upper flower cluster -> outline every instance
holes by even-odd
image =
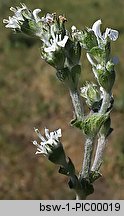
[[[33,22],[37,23],[42,20],[40,18],[38,15],[39,12],[40,14],[41,10],[39,9],[32,10],[34,11],[32,12],[28,9],[26,5],[21,3],[21,6],[23,7],[15,7],[17,8],[11,7],[10,9],[14,14],[14,16],[10,17],[10,15],[8,21],[7,19],[3,19],[3,23],[7,24],[6,25],[6,28],[11,28],[15,31],[16,29],[21,30],[21,27],[26,20],[35,21]]]
[[[5,19],[4,18],[3,23],[5,23],[7,28],[10,28],[17,32],[20,31],[30,36],[34,36],[41,40],[41,56],[45,61],[57,69],[57,76],[61,81],[65,81],[66,77],[69,80],[72,75],[71,69],[75,66],[79,64],[81,53],[81,47],[78,41],[66,30],[65,26],[65,22],[67,21],[65,17],[61,15],[57,16],[56,13],[51,13],[53,14],[48,13],[44,16],[40,16],[41,9],[29,10],[25,4],[21,4],[21,7],[17,7],[15,8],[11,7],[10,9],[14,14],[11,18],[9,15],[9,20]],[[75,80],[75,76],[73,76],[72,80]]]
[[[106,91],[110,93],[114,83],[115,79],[115,75],[114,66],[117,62],[117,60],[111,59],[111,55],[110,54],[111,48],[110,41],[116,41],[119,35],[118,31],[107,27],[104,33],[102,33],[100,27],[102,23],[101,20],[97,20],[93,25],[91,28],[87,28],[82,31],[77,30],[75,26],[72,26],[72,33],[73,37],[77,39],[80,43],[81,46],[86,49],[87,53],[86,54],[89,61],[92,66],[93,72],[100,86],[102,86]],[[85,92],[86,92],[86,88],[89,91],[89,87],[85,88]]]
[[[68,37],[65,30],[64,24],[66,20],[67,19],[62,16],[57,17],[56,14],[51,14],[47,13],[46,16],[40,17],[39,16],[40,11],[41,13],[41,9],[37,9],[33,10],[33,12],[27,8],[28,7],[24,4],[21,4],[21,7],[15,7],[17,8],[11,7],[10,10],[15,13],[14,14],[11,18],[9,15],[9,19],[4,19],[3,22],[4,23],[6,24],[6,28],[10,28],[14,30],[15,31],[22,31],[22,32],[32,36],[36,36],[39,37],[43,44],[43,46],[44,52],[48,53],[49,52],[53,52],[62,47],[62,49],[65,45],[68,39]]]
[[[110,28],[106,28],[105,32],[103,34],[101,31],[100,27],[102,23],[101,20],[97,20],[93,25],[91,28],[87,28],[82,31],[78,30],[75,26],[72,26],[72,33],[73,37],[77,38],[77,41],[78,39],[82,47],[85,48],[89,51],[94,47],[98,47],[97,46],[102,49],[110,40],[114,41],[117,40],[119,34],[117,30],[114,30]]]

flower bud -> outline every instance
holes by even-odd
[[[96,86],[94,83],[87,83],[87,85],[81,88],[81,96],[85,98],[86,100],[87,105],[90,107],[92,107],[94,103],[98,102],[98,100],[99,102],[101,98],[100,96],[100,92],[98,90],[97,84]]]

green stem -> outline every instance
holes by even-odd
[[[95,157],[92,167],[92,169],[90,170],[94,171],[98,171],[101,165],[104,151],[105,147],[106,141],[104,134],[101,134],[99,138],[98,139],[98,143],[95,155]],[[101,107],[99,113],[103,114],[106,113],[107,109],[109,108],[110,100],[110,94],[105,91],[107,90],[103,89],[103,99]]]
[[[100,114],[104,113],[103,114],[106,113],[107,110],[109,106],[110,100],[110,94],[105,91],[107,90],[103,89],[103,99],[101,107],[99,113],[102,113]]]
[[[102,163],[102,160],[105,147],[106,143],[106,140],[104,135],[102,133],[98,139],[98,143],[96,152],[94,162],[92,166],[92,169],[90,170],[94,171],[98,171]]]
[[[91,161],[93,148],[93,138],[87,137],[85,144],[84,158],[82,168],[80,175],[80,178],[86,178],[86,180],[89,176],[90,169],[91,165]]]
[[[77,119],[82,120],[84,112],[83,108],[83,104],[81,103],[79,93],[77,89],[74,89],[70,88],[69,90],[72,101],[73,106],[74,108],[75,114],[77,118]]]
[[[86,198],[86,194],[82,193],[82,189],[81,191],[76,191],[76,200],[85,200]]]

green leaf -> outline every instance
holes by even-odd
[[[66,77],[69,75],[67,74],[71,72],[69,70],[66,66],[66,68],[60,69],[58,69],[56,75],[61,82],[62,80],[62,82],[66,80]]]
[[[81,121],[76,118],[74,119],[73,119],[70,121],[70,125],[73,126],[78,127],[76,128],[82,129],[82,121]]]
[[[78,34],[78,39],[82,47],[88,50],[89,51],[94,47],[96,47],[98,45],[96,36],[95,35],[93,31],[88,31],[86,28],[84,31],[83,30],[79,36]]]
[[[94,137],[98,132],[102,125],[107,119],[108,117],[108,113],[105,114],[95,113],[91,115],[87,117],[86,117],[82,123],[82,129],[83,129],[85,134],[88,136]]]
[[[104,58],[105,60],[105,52],[97,46],[98,47],[93,47],[90,51],[90,53],[100,64],[102,60],[103,61]]]
[[[81,48],[80,43],[76,41],[71,41],[69,38],[68,40],[65,47],[66,49],[66,54],[67,60],[69,67],[73,67],[74,65],[78,65],[80,60],[81,54]]]
[[[101,69],[99,69],[93,68],[93,69],[97,75],[97,79],[99,84],[108,92],[111,92],[111,90],[114,84],[115,80],[115,72],[113,67],[112,69],[109,65],[106,69],[106,67],[101,67]]]
[[[66,159],[66,166],[62,165],[64,166],[60,166],[59,170],[59,174],[60,173],[64,175],[71,176],[75,175],[75,169],[74,165],[69,157]]]

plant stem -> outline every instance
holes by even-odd
[[[86,140],[85,145],[84,158],[82,168],[80,175],[80,178],[88,178],[89,176],[90,169],[91,163],[92,154],[93,148],[93,138],[87,137]]]
[[[81,191],[76,191],[76,200],[85,200],[86,198],[86,194],[82,193],[82,189]]]
[[[72,102],[74,109],[77,119],[82,120],[84,112],[83,108],[83,104],[81,103],[79,93],[77,89],[74,89],[70,88],[69,90],[72,101]]]
[[[94,171],[98,171],[101,165],[104,151],[106,143],[106,139],[104,134],[100,134],[100,137],[98,139],[98,143],[95,155],[95,158],[93,163],[92,168],[91,170]],[[110,98],[110,94],[105,91],[107,90],[103,89],[103,99],[101,107],[99,113],[103,114],[106,113],[107,109],[109,108]]]
[[[101,107],[99,113],[104,113],[102,114],[106,113],[107,110],[109,106],[110,100],[110,95],[111,94],[107,93],[105,89],[103,89],[103,99]]]
[[[104,135],[102,133],[98,139],[98,143],[96,152],[94,162],[92,166],[92,169],[90,170],[94,171],[98,171],[102,163],[102,160],[105,147],[106,143],[106,140]]]

